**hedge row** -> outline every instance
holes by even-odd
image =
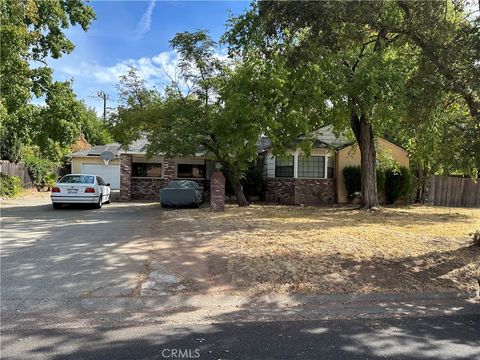
[[[406,167],[401,167],[398,169],[388,169],[384,171],[377,167],[377,189],[378,193],[384,192],[386,197],[387,203],[392,204],[400,198],[407,198],[411,192],[412,184],[411,185],[412,180],[410,172]],[[361,170],[360,166],[346,166],[343,170],[344,181],[348,196],[352,200],[361,194]]]
[[[3,197],[13,197],[17,195],[22,191],[21,182],[20,178],[16,176],[11,176],[1,173],[0,174],[0,196]]]

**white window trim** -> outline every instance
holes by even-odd
[[[294,167],[294,171],[293,178],[298,178],[298,155],[299,157],[298,151],[296,151],[293,156],[294,156],[294,161],[293,165]]]
[[[295,178],[304,179],[313,179],[311,180],[320,179],[327,179],[327,175],[328,157],[330,156],[326,155],[312,155],[310,156],[323,157],[325,158],[324,169],[324,177],[297,177]],[[296,165],[297,174],[298,176],[298,167],[299,163],[297,159],[297,167]],[[298,155],[297,156],[298,158]]]
[[[310,155],[313,156],[323,157],[325,158],[324,165],[324,176],[322,177],[299,177],[299,156],[301,156],[305,154],[300,154],[298,150],[292,153],[294,164],[293,162],[294,170],[293,178],[298,179],[334,179],[335,177],[335,166],[334,169],[334,174],[333,178],[328,178],[328,162],[330,158],[335,158],[335,157],[327,154],[321,155]],[[275,174],[275,164],[274,168],[273,178],[277,178],[284,179],[284,177],[276,177]],[[276,163],[275,162],[276,157],[273,157],[274,164]]]

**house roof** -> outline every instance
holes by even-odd
[[[112,144],[100,145],[95,146],[90,149],[78,151],[71,154],[72,157],[79,157],[96,156],[100,156],[101,152],[108,151],[112,152],[117,158],[119,156],[119,152],[121,144],[115,143]]]
[[[122,145],[120,152],[125,153],[142,154],[146,153],[146,147],[148,143],[147,139],[143,138],[142,138],[135,141],[128,145]]]
[[[314,147],[317,148],[331,148],[338,149],[344,146],[348,146],[348,145],[352,144],[352,142],[344,143],[332,143],[334,142],[329,143],[325,141],[318,139],[316,139],[314,143]],[[261,152],[268,150],[272,147],[272,143],[268,137],[262,137],[261,139],[260,137],[257,147],[258,147],[258,151]]]
[[[397,144],[382,137],[377,138],[387,142],[395,146],[408,153],[408,150],[405,148]],[[338,147],[337,146],[337,150],[341,150],[350,146],[357,144],[357,141],[351,141],[349,142],[344,144]]]

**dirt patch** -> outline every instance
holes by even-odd
[[[19,205],[24,206],[22,205],[33,203],[31,204],[40,203],[44,203],[50,201],[50,197],[51,193],[50,191],[38,191],[35,189],[25,189],[18,195],[12,198],[0,198],[0,203],[2,206]]]
[[[273,206],[251,206],[247,208],[228,206],[225,213],[213,214],[206,209],[196,210],[180,210],[168,212],[166,224],[159,224],[159,231],[168,230],[166,253],[175,265],[175,271],[192,280],[193,291],[207,291],[211,292],[244,290],[255,291],[336,293],[341,292],[393,292],[422,291],[477,290],[480,276],[480,248],[473,246],[471,238],[468,234],[480,228],[480,209],[470,209],[422,207],[406,207],[384,208],[377,212],[366,212],[344,207],[334,208]]]

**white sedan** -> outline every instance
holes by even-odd
[[[97,208],[101,208],[104,203],[109,203],[111,193],[110,184],[104,182],[102,178],[96,175],[84,174],[70,174],[62,177],[51,190],[51,197],[53,208],[58,209],[64,204],[93,204]]]

